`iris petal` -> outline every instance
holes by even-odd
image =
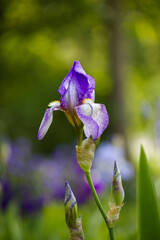
[[[60,106],[60,102],[59,101],[56,101],[52,102],[49,104],[50,108],[47,108],[45,112],[44,116],[40,125],[37,137],[38,137],[39,140],[43,139],[43,138],[47,132],[52,122],[53,118],[53,111],[58,110],[62,110]]]
[[[94,79],[90,76],[86,74],[80,63],[77,61],[75,61],[70,71],[61,84],[58,91],[60,93],[61,97],[61,107],[66,110],[71,110],[69,111],[74,112],[74,108],[82,103],[85,98],[91,98],[93,101],[95,97],[94,95],[95,83]]]
[[[109,122],[109,117],[106,109],[104,105],[102,104],[98,104],[94,103],[91,99],[86,99],[83,104],[77,107],[76,108],[77,114],[81,121],[83,122],[84,126],[84,130],[86,137],[92,136],[94,141],[100,136],[106,128]]]

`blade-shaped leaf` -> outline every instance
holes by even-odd
[[[156,194],[154,185],[150,171],[145,153],[143,147],[141,147],[141,151],[139,164],[138,177],[138,229],[138,239],[141,240],[155,240],[160,239],[160,223],[159,212]]]

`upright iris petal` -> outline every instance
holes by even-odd
[[[61,107],[66,110],[68,110],[69,109],[72,113],[76,110],[74,108],[82,103],[85,98],[91,98],[94,102],[95,95],[94,91],[95,87],[95,83],[94,79],[90,76],[86,74],[80,63],[77,61],[75,61],[70,71],[63,81],[59,88],[58,92],[60,93],[61,97],[60,101],[61,103]]]
[[[84,126],[84,130],[86,137],[92,136],[94,141],[101,135],[106,128],[109,122],[109,117],[106,109],[104,105],[102,104],[96,104],[90,99],[85,99],[83,104],[77,107],[76,108],[77,114],[81,121],[83,122]]]

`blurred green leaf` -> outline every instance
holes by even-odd
[[[153,181],[152,178],[148,164],[145,152],[143,148],[144,147],[141,147],[141,151],[139,164],[138,177],[138,229],[138,239],[141,240],[160,239],[160,225],[159,212],[156,194]]]

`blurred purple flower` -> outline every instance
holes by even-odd
[[[12,199],[16,200],[18,203],[22,214],[33,213],[39,210],[44,205],[52,201],[63,200],[65,191],[64,186],[64,181],[69,181],[72,186],[73,191],[76,197],[78,203],[83,203],[90,197],[91,193],[84,174],[76,160],[76,155],[73,147],[66,145],[61,145],[57,146],[53,153],[47,157],[41,154],[32,154],[32,147],[29,141],[21,138],[14,142],[9,144],[9,153],[7,156],[5,170],[2,183],[3,192],[2,207],[6,208]],[[129,180],[133,175],[133,169],[130,163],[126,161],[123,149],[117,147],[105,141],[104,143],[100,144],[96,152],[91,173],[95,187],[98,193],[103,192],[112,180],[113,167],[115,159],[118,162],[123,180]]]
[[[13,195],[11,185],[7,179],[4,179],[2,180],[1,181],[2,192],[3,196],[2,194],[2,199],[1,204],[3,210],[4,208],[4,211],[7,207],[12,198]]]
[[[26,212],[28,207],[27,206],[27,198],[31,205],[31,201],[35,202],[39,202],[39,199],[45,198],[39,192],[37,195],[37,185],[35,180],[36,178],[36,169],[37,167],[35,163],[31,161],[31,154],[32,150],[30,141],[24,138],[20,138],[13,143],[9,141],[4,142],[8,147],[6,148],[7,152],[5,155],[5,159],[3,168],[4,170],[1,177],[2,189],[2,209],[6,209],[9,203],[14,199],[18,201],[21,211],[22,212]],[[38,209],[38,205],[40,208],[40,204],[36,204],[35,209]]]
[[[37,211],[42,208],[42,207],[44,204],[44,199],[40,197],[36,198],[32,198],[31,196],[31,198],[28,196],[26,196],[21,203],[21,211],[22,215],[31,214]]]
[[[132,178],[134,174],[133,165],[132,167],[131,163],[126,160],[125,155],[124,149],[120,147],[114,145],[108,142],[104,142],[100,144],[95,154],[95,158],[93,164],[93,168],[97,173],[98,175],[98,172],[102,182],[103,182],[107,185],[111,184],[113,175],[113,170],[115,160],[118,164],[122,177],[123,180],[128,180]]]
[[[64,111],[68,119],[73,126],[77,128],[77,127],[81,126],[81,120],[84,125],[84,130],[86,137],[92,136],[95,141],[103,132],[109,123],[109,119],[107,111],[103,104],[94,104],[95,94],[95,81],[91,76],[87,75],[81,65],[78,61],[74,61],[74,63],[70,71],[61,84],[58,91],[61,96],[60,101],[54,101],[47,105],[51,108],[47,108],[38,131],[38,139],[40,140],[44,137],[48,130],[52,122],[53,118],[53,111],[58,110]]]
[[[14,143],[9,141],[5,144],[8,144],[7,150],[8,152],[7,157],[5,161],[5,170],[1,182],[3,191],[2,200],[2,208],[6,209],[9,204],[12,200],[16,200],[18,203],[22,214],[33,213],[39,210],[43,205],[47,204],[52,201],[61,200],[63,201],[64,197],[64,183],[67,179],[71,184],[75,194],[78,202],[81,203],[85,202],[89,197],[91,193],[83,172],[79,167],[76,160],[76,156],[74,151],[72,147],[65,145],[61,145],[56,148],[53,153],[46,157],[41,154],[32,154],[32,147],[30,142],[26,139],[21,138],[15,141]],[[98,192],[102,190],[102,184],[93,173],[94,184]]]

